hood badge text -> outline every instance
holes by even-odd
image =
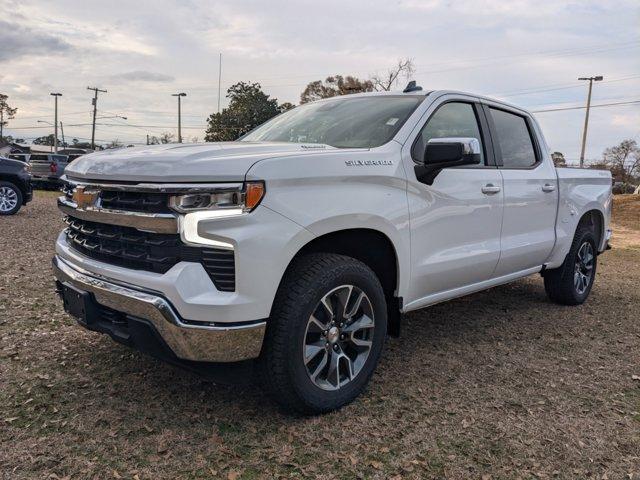
[[[394,163],[390,160],[348,160],[344,162],[346,166],[385,166],[383,165],[392,166]]]

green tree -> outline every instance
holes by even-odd
[[[74,148],[85,149],[91,149],[91,143],[89,142],[80,142],[77,138],[73,138],[72,141],[72,145]]]
[[[51,146],[55,145],[54,144],[54,134],[50,134],[50,135],[39,137],[33,140],[32,144]]]
[[[227,89],[227,96],[230,100],[228,107],[223,109],[220,113],[211,114],[207,120],[208,124],[205,135],[205,141],[233,141],[281,112],[280,108],[276,99],[272,99],[262,91],[259,83],[252,83],[240,82]]]
[[[285,102],[279,106],[279,110],[280,112],[284,112],[289,110],[296,107],[296,106],[289,102]]]
[[[340,75],[327,77],[324,81],[319,80],[309,83],[301,94],[300,102],[301,104],[326,98],[355,93],[370,92],[375,90],[373,82],[369,80],[362,80],[352,76],[348,76],[344,77]]]
[[[553,162],[556,167],[566,167],[567,165],[565,158],[563,154],[564,153],[558,152],[557,151],[550,154]]]
[[[0,93],[0,141],[4,140],[3,131],[4,126],[8,124],[8,120],[13,119],[18,109],[10,107],[7,102],[8,96]]]

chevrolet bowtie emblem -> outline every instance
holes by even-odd
[[[99,196],[100,192],[97,190],[89,190],[83,186],[79,186],[73,189],[73,200],[76,204],[78,209],[84,209],[96,206]]]

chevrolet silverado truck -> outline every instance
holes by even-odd
[[[355,94],[306,104],[281,114],[234,142],[160,145],[101,152],[80,157],[66,169],[64,195],[57,200],[67,226],[57,239],[53,268],[65,309],[88,329],[109,334],[114,340],[187,368],[229,367],[248,362],[265,389],[284,407],[311,414],[332,411],[354,400],[365,388],[380,359],[386,336],[399,334],[401,314],[539,273],[551,301],[574,306],[586,301],[595,279],[598,254],[608,248],[612,196],[610,172],[554,167],[541,129],[533,116],[521,108],[481,96],[451,91],[424,91],[412,84],[404,92]]]

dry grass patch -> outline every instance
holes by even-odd
[[[640,249],[619,247],[601,256],[596,283],[589,301],[581,307],[561,307],[546,300],[540,278],[534,277],[408,315],[401,338],[389,340],[379,369],[366,395],[339,412],[317,418],[300,418],[284,414],[255,387],[221,387],[113,343],[109,338],[83,331],[63,311],[52,289],[50,266],[54,239],[62,227],[52,195],[37,194],[34,202],[14,217],[0,219],[0,362],[0,477],[8,479],[39,478],[187,478],[562,478],[627,478],[640,476],[640,381],[634,378],[640,375]],[[616,223],[634,231],[634,204],[624,198],[624,210],[616,199]]]

